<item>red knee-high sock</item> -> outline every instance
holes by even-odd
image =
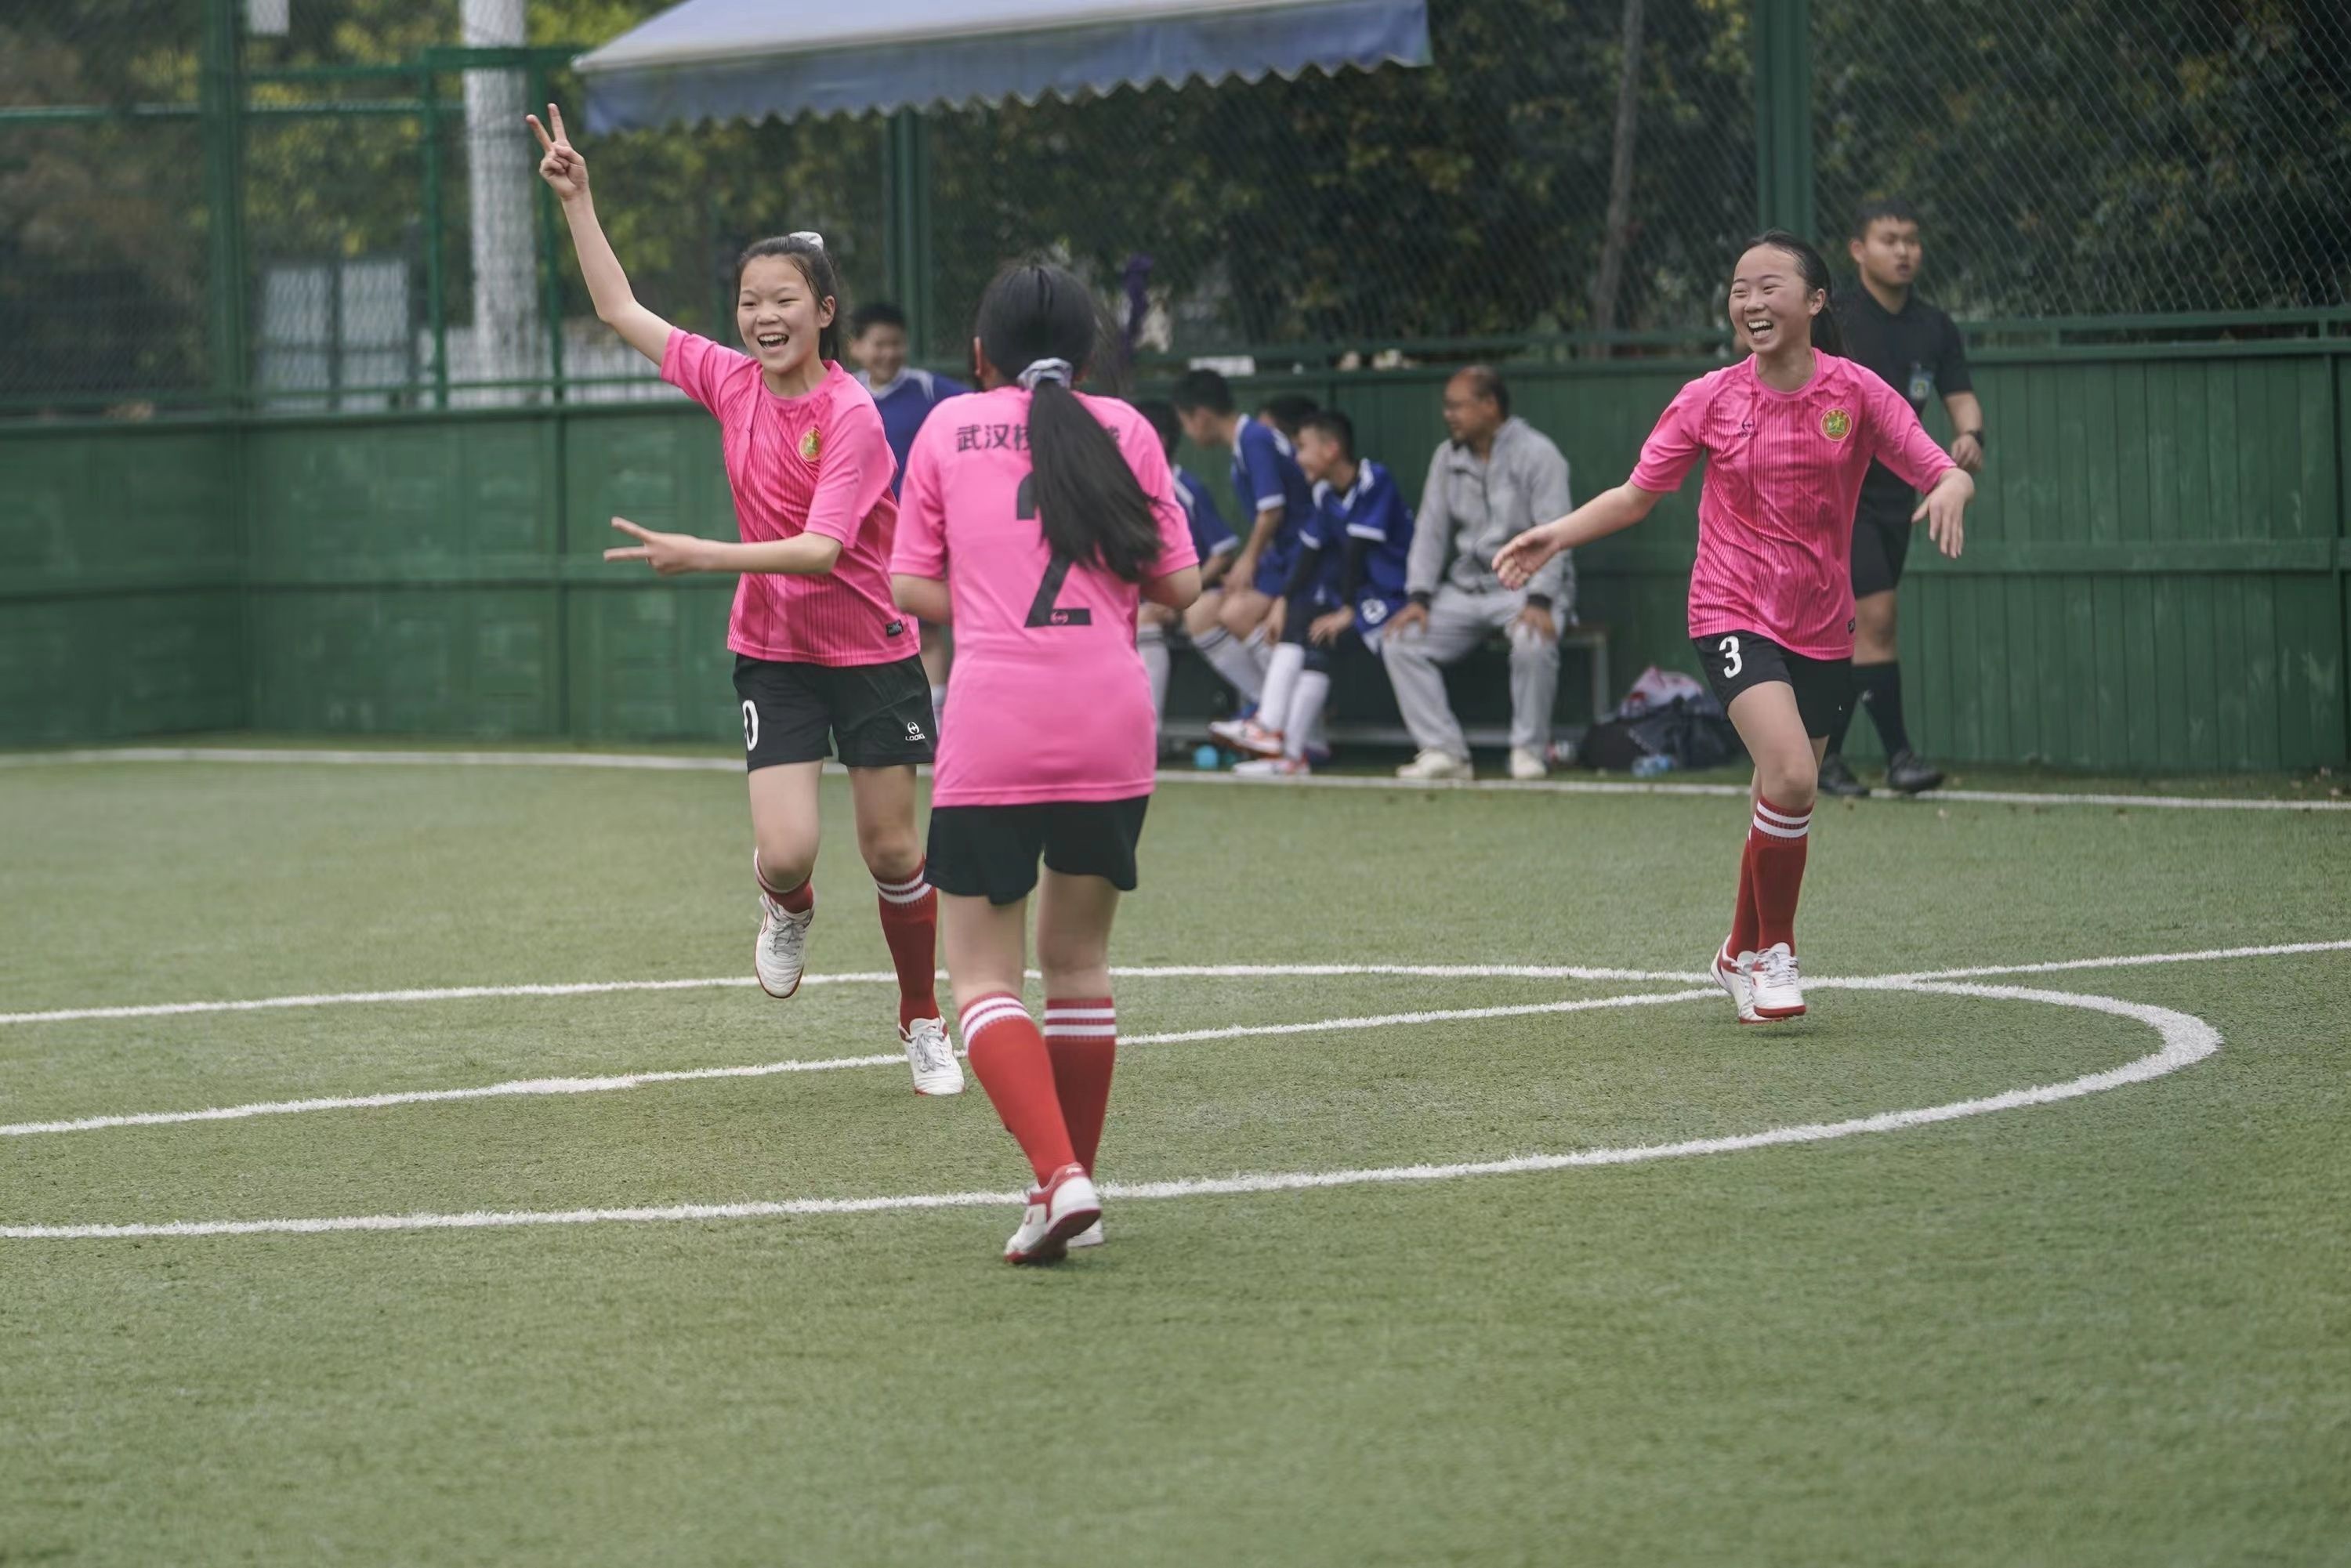
[[[1738,886],[1730,933],[1725,946],[1729,956],[1735,962],[1741,954],[1752,954],[1760,950],[1760,926],[1755,888],[1753,841],[1755,835],[1750,825],[1750,832],[1742,846]]]
[[[1047,1183],[1055,1172],[1076,1161],[1056,1088],[1052,1063],[1041,1034],[1018,997],[998,992],[977,998],[963,1008],[959,1022],[970,1062],[1007,1128],[1029,1160],[1040,1185]]]
[[[1097,998],[1048,998],[1043,1030],[1062,1114],[1077,1160],[1092,1176],[1102,1129],[1115,1059],[1116,1027],[1113,999],[1107,997]]]
[[[1759,950],[1784,943],[1794,951],[1794,923],[1807,855],[1811,810],[1789,812],[1759,797],[1752,820],[1749,849],[1757,912]]]
[[[927,883],[925,867],[918,866],[911,878],[895,883],[875,877],[881,923],[892,956],[901,993],[900,1010],[902,1030],[916,1019],[935,1019],[941,1016],[935,995],[936,894]]]
[[[766,874],[755,849],[754,863],[756,879],[764,894],[786,910],[796,914],[807,912],[813,908],[814,899],[812,878],[804,878],[797,886],[788,889],[778,889]]]

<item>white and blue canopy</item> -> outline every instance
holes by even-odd
[[[601,131],[737,118],[759,119],[1084,96],[1130,86],[1280,75],[1430,63],[1426,0],[685,0],[577,61],[589,86],[589,128]]]

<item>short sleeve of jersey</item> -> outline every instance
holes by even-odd
[[[806,532],[838,540],[845,547],[854,543],[865,519],[888,493],[897,466],[880,415],[868,396],[857,390],[852,396],[834,395],[820,421],[820,468],[805,526]]]
[[[1689,382],[1672,400],[1646,441],[1629,482],[1642,489],[1656,495],[1675,492],[1704,452],[1704,419],[1716,390],[1713,375]]]
[[[1271,431],[1255,421],[1242,428],[1237,462],[1247,480],[1245,499],[1252,501],[1255,511],[1261,512],[1287,506],[1287,491],[1280,452]]]
[[[934,434],[945,425],[932,425],[917,435],[909,452],[901,495],[891,569],[892,574],[935,580],[946,578],[947,552],[945,532],[945,497],[939,457],[940,440]]]
[[[1376,543],[1408,543],[1412,524],[1392,477],[1384,469],[1374,465],[1366,465],[1365,494],[1348,527],[1349,537]]]
[[[664,349],[660,379],[678,388],[708,411],[717,414],[719,392],[726,378],[748,359],[705,338],[681,329],[673,329]]]
[[[1971,376],[1961,335],[1955,322],[1947,313],[1940,315],[1940,340],[1938,356],[1937,389],[1944,395],[1972,391]]]
[[[1170,469],[1178,499],[1185,511],[1196,554],[1204,560],[1215,554],[1238,547],[1238,542],[1201,481],[1182,470]]]

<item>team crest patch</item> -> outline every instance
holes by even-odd
[[[811,426],[801,438],[799,446],[799,453],[805,461],[814,462],[819,459],[820,449],[820,437],[818,428]]]
[[[1821,421],[1821,429],[1823,435],[1833,442],[1842,442],[1849,435],[1852,426],[1852,419],[1848,411],[1839,408],[1833,408],[1823,414]]]

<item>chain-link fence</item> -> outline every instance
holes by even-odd
[[[1809,81],[1760,78],[1752,0],[1431,0],[1432,68],[1118,91],[1095,99],[935,110],[916,122],[874,116],[645,131],[586,141],[599,212],[643,298],[685,326],[727,337],[732,256],[761,234],[810,227],[826,234],[853,301],[915,287],[925,354],[958,362],[977,292],[1005,257],[1054,254],[1092,277],[1144,351],[1182,358],[1246,350],[1321,364],[1513,345],[1687,347],[1718,340],[1722,281],[1737,241],[1759,223],[1758,126],[1788,102],[1809,118],[1814,225],[1834,243],[1863,197],[1905,194],[1926,217],[1928,289],[1964,318],[2131,318],[2141,330],[2248,329],[2215,312],[2344,311],[2351,282],[2351,13],[2283,0],[2060,0],[2022,19],[2006,0],[1943,0],[1929,7],[1810,0]],[[0,414],[207,407],[350,410],[645,394],[648,371],[597,325],[519,114],[548,98],[581,101],[564,47],[459,50],[462,0],[15,0],[0,13]],[[531,0],[540,37],[608,36],[664,0]]]

